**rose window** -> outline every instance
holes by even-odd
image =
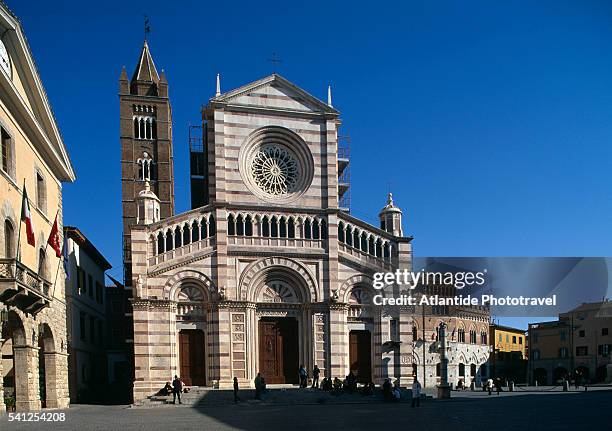
[[[300,172],[299,163],[291,152],[286,149],[273,145],[265,145],[256,152],[252,158],[251,166],[251,170],[254,182],[261,190],[270,195],[275,196],[280,196],[295,192],[297,188]]]

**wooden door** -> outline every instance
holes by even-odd
[[[259,333],[260,373],[265,379],[267,383],[284,383],[283,372],[282,340],[278,333],[277,322],[273,321],[266,321],[260,320],[259,325]]]
[[[189,386],[205,386],[206,382],[205,377],[205,359],[204,333],[200,330],[180,330],[179,337],[180,377],[185,384]]]
[[[365,330],[354,330],[349,332],[349,353],[350,369],[357,377],[357,381],[361,383],[369,383],[371,380],[371,335],[369,331]]]
[[[286,318],[270,319],[262,318],[259,323],[259,371],[265,379],[266,383],[274,384],[293,383],[297,383],[299,363],[298,365],[297,320],[290,318]]]

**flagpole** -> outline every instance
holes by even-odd
[[[25,189],[25,177],[24,177],[22,193],[22,200],[21,211],[19,217],[20,222],[19,223],[18,236],[18,240],[16,257],[16,261],[20,261],[21,253],[20,242],[21,232],[23,217],[23,207],[24,201],[23,196]]]
[[[57,280],[59,274],[59,270],[61,263],[63,259],[64,252],[64,248],[65,244],[64,245],[62,248],[62,252],[60,258],[58,259],[58,263],[54,280],[52,290],[51,298],[55,297],[54,296],[55,288]]]

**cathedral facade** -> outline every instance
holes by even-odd
[[[402,212],[389,196],[379,215],[380,226],[373,226],[350,215],[342,200],[348,188],[344,177],[349,161],[339,146],[339,112],[333,108],[330,93],[325,103],[276,74],[222,94],[217,80],[217,92],[202,111],[203,142],[200,157],[192,157],[192,186],[195,159],[201,183],[193,210],[174,215],[171,118],[166,78],[158,75],[146,42],[131,81],[123,70],[120,85],[126,284],[132,286],[134,333],[134,400],[140,400],[155,392],[176,373],[189,385],[228,388],[236,376],[242,388],[251,386],[258,372],[271,384],[297,383],[300,364],[311,371],[316,363],[324,376],[341,378],[353,370],[359,381],[381,383],[386,377],[398,378],[403,385],[409,385],[418,369],[413,352],[417,339],[426,342],[431,334],[415,332],[421,312],[409,307],[377,307],[372,305],[374,273],[412,268],[412,238],[402,231]]]

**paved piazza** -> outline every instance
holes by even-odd
[[[481,430],[531,429],[537,424],[548,430],[602,429],[609,419],[604,409],[612,404],[612,391],[595,391],[587,393],[579,392],[505,393],[499,396],[479,392],[458,394],[451,400],[429,400],[417,409],[411,408],[409,403],[392,404],[373,402],[338,404],[278,405],[259,405],[249,402],[234,405],[212,406],[197,408],[174,406],[144,409],[136,409],[123,406],[99,406],[77,405],[60,412],[66,412],[66,421],[62,423],[7,423],[8,419],[5,415],[0,421],[2,430],[33,430],[42,429],[65,430],[163,430],[173,429],[188,430],[194,429],[213,430],[272,430],[289,428],[303,430],[328,429],[361,429],[376,430],[383,426],[393,429],[404,429],[435,430],[442,429],[465,430]]]

